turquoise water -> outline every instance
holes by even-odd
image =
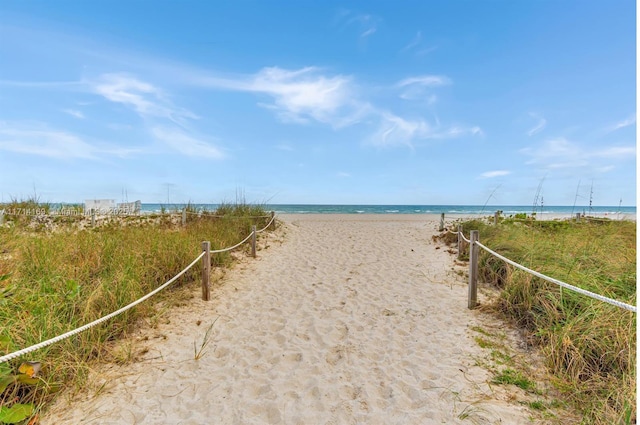
[[[264,206],[266,210],[274,211],[279,214],[408,214],[438,214],[442,213],[449,214],[492,214],[497,210],[502,210],[504,215],[535,212],[539,215],[544,214],[569,214],[582,213],[599,216],[617,214],[625,215],[636,214],[636,207],[600,206],[590,208],[583,206],[549,206],[533,208],[532,206],[499,206],[465,205],[320,205],[298,204],[276,204]],[[181,210],[184,204],[142,204],[142,212],[160,212],[163,207],[167,210]],[[191,207],[208,210],[215,210],[218,204],[191,204]]]

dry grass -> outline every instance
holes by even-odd
[[[247,215],[266,215],[261,207],[240,204],[223,206],[219,211],[189,216],[186,227],[181,225],[179,216],[133,217],[103,220],[98,227],[82,229],[80,218],[63,223],[55,223],[55,231],[50,231],[50,227],[33,225],[33,220],[25,215],[5,216],[5,224],[0,228],[0,354],[5,354],[56,336],[108,314],[153,290],[175,275],[196,258],[201,253],[201,241],[209,240],[213,249],[234,245],[250,233],[251,225],[265,226],[267,218],[250,219]],[[5,382],[7,386],[0,385],[0,407],[31,403],[36,409],[50,400],[59,388],[71,384],[82,385],[87,375],[87,363],[105,356],[105,344],[118,338],[139,319],[153,314],[153,303],[147,302],[83,333],[7,363],[0,364],[0,383]],[[19,381],[18,367],[25,360],[39,360],[44,367],[37,379],[27,382]],[[176,282],[175,287],[200,281],[201,265],[197,264]],[[232,260],[228,252],[212,256],[215,265],[226,265]],[[22,202],[20,208],[41,208],[36,202]],[[157,295],[159,300],[170,296],[170,288]],[[0,206],[8,210],[18,208],[15,204]],[[214,218],[209,215],[223,215],[225,218]]]
[[[573,405],[582,412],[586,424],[630,424],[636,421],[636,314],[559,287],[518,270],[480,250],[479,271],[481,281],[491,283],[501,288],[501,294],[493,306],[494,311],[507,316],[529,332],[531,338],[545,355],[547,365],[556,377],[555,385]],[[481,242],[497,252],[525,266],[584,289],[634,305],[636,297],[636,223],[627,221],[551,222],[505,220],[498,227],[478,220],[463,223],[465,234],[472,230],[479,230]]]

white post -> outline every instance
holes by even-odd
[[[444,230],[444,226],[445,214],[443,213],[441,213],[439,228],[439,231],[443,231]]]

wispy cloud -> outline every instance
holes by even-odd
[[[436,95],[429,92],[432,88],[451,84],[452,82],[448,77],[439,75],[423,75],[404,79],[395,84],[397,88],[401,89],[400,98],[407,100],[424,100],[431,105],[435,103],[437,99]]]
[[[401,53],[413,52],[413,56],[422,56],[436,50],[438,46],[425,46],[425,43],[423,41],[422,32],[418,30],[416,34],[411,41],[400,50]]]
[[[62,111],[74,117],[79,119],[83,119],[85,118],[84,114],[80,111],[71,109],[65,109]]]
[[[505,176],[511,174],[511,171],[505,170],[496,170],[494,171],[489,171],[482,173],[479,177],[483,179],[490,178],[500,177]]]
[[[307,67],[296,70],[289,70],[277,67],[267,67],[253,75],[230,78],[204,77],[198,80],[195,84],[202,84],[209,87],[229,90],[250,92],[268,95],[273,99],[273,103],[259,103],[260,106],[272,109],[282,121],[290,123],[307,123],[315,121],[333,126],[338,128],[350,125],[362,118],[368,108],[366,104],[355,100],[355,95],[351,78],[340,74],[331,76],[323,74],[319,68],[313,67]]]
[[[372,145],[380,147],[406,146],[412,148],[414,147],[414,141],[420,140],[439,139],[450,139],[465,136],[483,136],[482,130],[478,126],[470,127],[464,127],[454,126],[444,128],[438,124],[434,126],[423,119],[406,119],[387,111],[379,111],[380,115],[380,124],[378,130],[371,136],[369,141]]]
[[[174,150],[186,156],[197,158],[224,159],[225,157],[224,153],[219,149],[208,142],[194,137],[177,128],[165,127],[155,127],[151,129],[152,135],[157,139]]]
[[[419,46],[422,41],[422,32],[418,31],[412,40],[400,50],[403,51],[407,51],[413,49],[413,48]]]
[[[530,137],[538,133],[543,130],[546,126],[547,122],[546,119],[539,115],[534,113],[530,113],[529,116],[537,120],[537,122],[535,126],[530,129],[526,134]]]
[[[561,137],[547,140],[537,146],[521,149],[520,152],[530,158],[527,164],[534,164],[547,169],[560,169],[584,167],[592,167],[597,168],[602,166],[596,162],[603,159],[608,160],[620,160],[635,159],[635,154],[636,150],[635,146],[613,146],[602,149],[593,149],[585,148],[564,138]]]
[[[52,129],[41,123],[13,124],[0,122],[0,150],[29,155],[35,155],[58,159],[88,159],[97,160],[105,156],[125,157],[140,151],[137,149],[130,149],[106,145],[100,146],[90,143],[80,136],[69,132]]]
[[[631,116],[612,125],[607,128],[607,132],[611,132],[627,127],[634,125],[635,125],[636,121],[636,117],[635,115],[631,115]]]
[[[347,172],[342,172],[342,171],[337,173],[337,177],[343,178],[347,178],[351,177],[351,174]]]
[[[341,9],[336,15],[334,19],[334,24],[345,27],[356,27],[358,30],[360,39],[365,39],[376,33],[381,19],[370,14],[364,13],[358,13],[345,9]]]
[[[157,87],[149,83],[127,74],[105,74],[100,77],[98,81],[91,83],[93,91],[110,101],[122,104],[132,109],[143,117],[158,117],[165,118],[177,123],[183,123],[184,118],[195,119],[199,117],[186,109],[173,106],[164,93]]]

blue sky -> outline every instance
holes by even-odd
[[[88,198],[139,199],[145,202],[232,202],[240,191],[248,202],[374,204],[454,204],[531,205],[540,186],[545,205],[588,205],[591,187],[594,205],[636,205],[636,7],[634,1],[371,1],[367,2],[307,1],[0,1],[0,195],[4,201],[38,194],[42,201],[82,201]]]

